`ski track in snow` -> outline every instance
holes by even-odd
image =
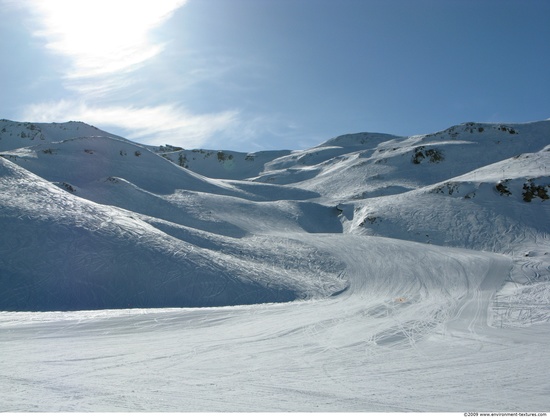
[[[332,298],[278,304],[192,309],[156,309],[37,313],[3,313],[0,325],[2,411],[11,411],[328,411],[547,410],[547,373],[540,360],[549,357],[548,324],[511,330],[487,325],[487,309],[494,293],[509,276],[512,260],[497,255],[365,237],[294,236],[344,259],[349,289]],[[399,261],[386,256],[399,246],[404,257]],[[422,261],[417,267],[409,263],[416,258]]]

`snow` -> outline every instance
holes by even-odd
[[[68,139],[79,137],[102,136],[107,136],[128,142],[131,142],[119,136],[110,134],[95,127],[81,122],[77,122],[73,121],[64,123],[40,123],[16,122],[4,119],[0,119],[0,151],[5,151],[17,148],[34,145],[38,143],[42,144],[61,141]]]
[[[403,138],[391,135],[365,133],[342,135],[309,150],[245,154],[226,151],[197,151],[162,149],[136,144],[81,123],[29,124],[2,120],[0,170],[0,392],[0,411],[336,411],[549,411],[547,371],[550,357],[550,216],[546,194],[550,191],[550,121],[523,124],[462,124],[434,134]],[[185,167],[179,164],[180,155],[209,155]],[[39,144],[21,135],[22,129],[43,134]]]
[[[161,147],[150,147],[151,150],[172,162],[207,177],[212,178],[239,180],[255,176],[263,171],[266,164],[279,157],[289,154],[291,151],[263,151],[251,153],[243,153],[226,150],[210,150],[198,149],[188,150],[180,149],[169,145]]]

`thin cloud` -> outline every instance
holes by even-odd
[[[153,145],[162,145],[167,143],[188,148],[199,147],[208,143],[210,138],[217,133],[230,130],[241,123],[239,119],[239,112],[234,110],[216,113],[197,115],[192,114],[182,107],[173,104],[150,107],[127,107],[121,106],[99,107],[88,106],[84,103],[63,100],[58,102],[49,102],[30,105],[25,112],[24,119],[39,122],[80,120],[106,129],[111,126],[124,130],[128,134],[122,135],[130,139],[141,141]]]
[[[238,112],[233,110],[215,113],[193,114],[183,107],[175,104],[167,104],[155,106],[133,106],[125,104],[111,94],[115,91],[126,90],[139,80],[136,70],[160,54],[164,48],[163,42],[152,40],[151,31],[164,23],[174,12],[185,4],[187,0],[77,0],[22,0],[21,3],[9,2],[13,5],[26,8],[33,19],[32,34],[44,42],[45,48],[54,54],[68,58],[70,64],[63,70],[64,87],[82,95],[86,100],[69,99],[60,101],[35,103],[26,107],[22,115],[25,120],[49,122],[54,121],[79,120],[99,126],[122,131],[124,137],[151,144],[171,143],[188,147],[204,145],[215,133],[230,129],[232,125],[238,124]],[[100,103],[90,104],[92,98],[108,98],[111,104]],[[113,105],[113,98],[118,103]]]
[[[183,97],[191,104],[198,90],[211,89],[224,91],[250,88],[249,84],[230,83],[231,76],[245,73],[248,68],[249,79],[264,73],[263,63],[231,55],[204,55],[202,51],[190,50],[161,53],[171,40],[154,38],[152,31],[159,27],[188,1],[182,0],[0,0],[1,2],[24,10],[27,15],[24,25],[52,56],[63,58],[64,65],[61,70],[64,100],[48,101],[41,99],[22,108],[19,118],[39,122],[81,120],[130,139],[147,144],[160,145],[168,143],[185,147],[227,147],[229,142],[244,148],[262,148],[256,141],[280,123],[270,118],[253,114],[245,114],[232,108],[223,111],[218,108],[210,113],[199,113],[192,111],[192,106],[181,105],[180,101]],[[167,64],[176,58],[185,57],[187,65],[173,67]],[[161,68],[162,77],[153,72]],[[154,64],[146,68],[142,68],[147,64]]]
[[[160,1],[110,0],[24,0],[22,3],[34,17],[35,25],[33,35],[44,41],[46,48],[52,52],[69,58],[71,63],[65,71],[64,76],[68,80],[67,87],[78,91],[81,83],[85,87],[94,81],[100,84],[99,91],[115,88],[110,76],[118,77],[122,74],[129,74],[159,54],[164,48],[164,44],[151,40],[150,31],[165,22],[179,8],[185,4],[187,0],[164,0]]]

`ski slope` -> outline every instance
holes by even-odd
[[[506,257],[368,237],[318,235],[314,244],[342,257],[349,289],[335,297],[287,303],[196,309],[148,309],[36,313],[4,313],[1,320],[3,410],[45,411],[380,411],[547,410],[547,361],[549,352],[547,323],[523,328],[489,327],[486,316],[492,295],[508,276],[511,261]],[[392,255],[398,249],[401,261]]]
[[[550,308],[549,120],[527,124],[463,124],[435,134],[405,138],[369,133],[342,135],[309,150],[261,153],[253,156],[222,151],[161,149],[136,144],[78,123],[39,126],[44,138],[30,144],[19,132],[37,124],[3,121],[2,139],[18,137],[16,145],[0,152],[0,378],[0,411],[249,411],[463,411],[545,411],[549,410]],[[193,162],[186,167],[179,155]]]

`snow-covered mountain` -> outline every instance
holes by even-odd
[[[38,143],[45,143],[56,142],[79,137],[107,136],[126,141],[125,139],[115,135],[110,134],[86,123],[73,121],[64,123],[41,123],[17,122],[4,119],[0,119],[0,151],[4,151],[27,146],[35,145]]]
[[[29,356],[41,357],[23,344],[37,317],[42,328],[69,342],[76,341],[72,328],[96,337],[109,328],[110,337],[102,340],[100,360],[104,365],[128,335],[145,351],[160,337],[166,351],[154,360],[154,379],[166,378],[160,370],[173,369],[174,377],[190,367],[202,375],[187,402],[164,391],[164,397],[150,397],[155,410],[309,410],[324,399],[322,410],[406,410],[410,400],[413,410],[513,410],[548,410],[545,390],[550,338],[550,120],[520,124],[465,123],[434,134],[405,137],[376,133],[344,134],[307,150],[240,153],[227,150],[186,150],[171,146],[155,147],[135,143],[79,122],[40,124],[0,120],[0,312],[0,333],[12,335],[0,350],[27,350]],[[463,377],[465,368],[473,372],[490,360],[491,364],[481,367],[494,381],[490,390],[460,384],[460,395],[446,379],[434,379],[434,373]],[[17,362],[3,367],[9,383],[0,386],[4,394],[19,386]],[[132,383],[136,396],[124,402],[111,399],[107,404],[126,410],[143,395],[146,387]],[[201,400],[214,373],[220,390],[213,408],[211,396]],[[6,401],[8,411],[26,405],[22,395]],[[110,368],[98,378],[113,387],[117,374]],[[96,410],[101,401],[96,395],[91,403],[77,404],[76,410]],[[128,350],[124,379],[133,376],[129,365],[139,361]],[[224,379],[207,367],[208,361],[220,358],[219,370]],[[538,357],[517,363],[517,357],[534,350]],[[63,405],[75,405],[64,394],[53,396]],[[77,376],[87,375],[93,364],[84,362]],[[367,377],[376,372],[384,394]],[[171,341],[192,342],[192,352]],[[530,379],[518,380],[509,373],[527,373]],[[419,377],[412,365],[419,365],[427,377]],[[45,397],[37,382],[33,396]],[[240,387],[241,401],[228,389]],[[86,394],[94,384],[92,375],[86,382]],[[258,361],[272,352],[269,363]],[[91,359],[92,352],[77,344]],[[391,373],[393,365],[402,375]]]
[[[323,252],[315,259],[300,260],[304,248],[272,251],[282,237],[292,240],[296,234],[311,233],[370,235],[519,256],[529,253],[545,256],[550,230],[548,202],[550,182],[550,121],[521,124],[487,124],[467,123],[433,134],[402,138],[385,134],[358,133],[333,138],[316,147],[301,151],[276,151],[245,154],[227,151],[183,150],[171,146],[147,147],[109,134],[78,121],[61,124],[34,124],[2,120],[2,217],[4,236],[1,260],[3,309],[85,309],[130,306],[194,306],[235,304],[231,286],[225,287],[228,297],[217,295],[217,302],[202,302],[213,298],[211,294],[194,291],[177,296],[162,285],[137,286],[150,278],[149,264],[157,277],[169,276],[183,290],[195,282],[209,283],[210,270],[240,287],[244,283],[276,290],[241,301],[248,303],[285,299],[307,296],[326,296],[346,287],[339,268],[327,269]],[[171,242],[172,249],[163,249],[163,254],[186,253],[192,248],[205,252],[204,261],[188,266],[176,259],[161,261],[158,255],[145,256],[137,250],[122,249],[133,241],[125,236],[139,238],[135,243],[148,251]],[[63,286],[56,282],[63,274],[80,297],[43,298],[45,294],[58,294]],[[75,231],[85,231],[91,235],[78,238],[87,243],[82,247],[68,243]],[[270,278],[267,286],[262,258],[278,278]],[[51,232],[67,222],[64,235]],[[131,258],[119,262],[118,248]],[[46,276],[58,277],[50,282],[31,278]],[[33,235],[33,247],[26,242],[25,235]],[[118,271],[134,265],[136,272]],[[25,254],[42,254],[25,261]],[[248,243],[262,237],[263,245]],[[22,289],[35,296],[21,296]],[[84,297],[94,288],[93,298]],[[122,225],[111,219],[125,219]],[[107,289],[111,286],[119,289],[119,293]],[[164,244],[152,245],[156,239]]]

